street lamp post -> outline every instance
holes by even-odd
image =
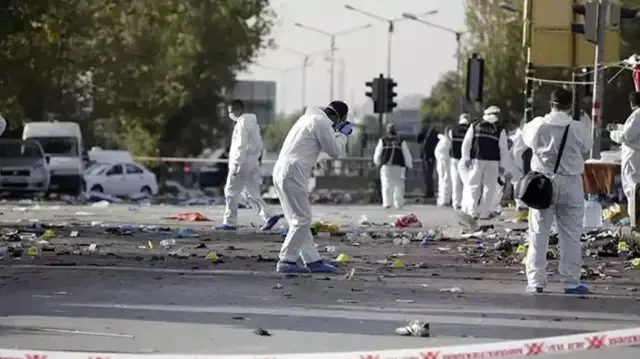
[[[456,53],[457,70],[456,71],[456,78],[458,93],[457,105],[458,115],[461,115],[464,111],[464,93],[462,83],[462,78],[461,74],[462,70],[462,61],[461,57],[462,47],[461,39],[464,32],[456,30],[432,23],[421,19],[414,14],[408,13],[403,13],[403,17],[417,22],[427,26],[435,28],[455,35],[456,45],[457,46]]]
[[[306,64],[302,66],[296,66],[283,69],[276,68],[259,64],[255,64],[264,69],[272,71],[278,73],[281,77],[280,81],[282,85],[283,89],[285,88],[284,84],[287,74],[293,71],[300,69],[302,70],[302,78],[303,78],[302,82],[303,90],[302,94],[303,100],[303,105],[305,100],[306,84]],[[285,112],[284,105],[284,101],[281,105],[280,111],[283,113]],[[284,90],[281,90],[281,95],[284,99]],[[304,111],[304,106],[302,110]],[[306,61],[308,62],[308,58]]]
[[[343,5],[347,9],[359,13],[373,19],[384,22],[388,24],[387,49],[387,77],[391,77],[391,69],[392,47],[392,39],[394,30],[394,26],[396,22],[406,20],[406,17],[402,17],[393,19],[386,18],[354,7],[350,5]],[[432,10],[419,15],[421,17],[437,14],[439,10]]]
[[[306,53],[291,49],[287,48],[282,48],[282,47],[278,49],[280,49],[293,54],[301,56],[303,59],[301,68],[302,72],[301,79],[302,77],[301,100],[301,108],[303,112],[306,107],[307,69],[310,63],[311,57],[318,54],[326,54],[327,50],[322,50]]]
[[[330,48],[329,48],[331,59],[335,59],[336,45],[336,37],[350,34],[354,32],[370,28],[372,24],[368,24],[344,30],[337,32],[328,32],[315,28],[299,23],[295,23],[294,25],[301,28],[326,36],[330,38]],[[330,90],[329,92],[330,98],[329,102],[334,100],[334,92],[335,64],[335,60],[332,60],[330,66],[331,64],[330,75]]]

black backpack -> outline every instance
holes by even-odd
[[[544,174],[534,171],[528,171],[517,183],[515,187],[515,197],[519,199],[524,203],[531,208],[541,210],[549,208],[552,204],[553,200],[554,189],[552,180]],[[558,170],[566,142],[570,125],[567,125],[564,132],[560,145],[557,159],[555,164],[553,173],[556,174]]]

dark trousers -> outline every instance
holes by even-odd
[[[422,159],[423,164],[423,168],[425,185],[425,198],[432,198],[435,196],[434,183],[435,157],[430,159]]]

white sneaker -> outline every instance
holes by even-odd
[[[399,335],[407,336],[426,337],[430,337],[430,327],[428,323],[423,323],[417,320],[412,320],[407,326],[396,328],[395,332]]]
[[[464,212],[460,211],[455,213],[458,219],[458,223],[466,229],[469,230],[474,231],[478,229],[479,227],[475,218]]]

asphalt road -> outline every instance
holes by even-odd
[[[551,262],[551,294],[526,296],[520,256],[495,250],[495,242],[505,236],[504,227],[523,227],[507,222],[495,222],[495,233],[474,238],[462,238],[453,211],[429,206],[410,206],[401,211],[391,211],[372,206],[314,206],[314,218],[338,224],[347,236],[318,238],[318,246],[328,259],[345,252],[353,261],[340,265],[341,273],[329,276],[282,277],[273,272],[281,237],[276,233],[257,233],[258,219],[252,210],[240,210],[240,220],[245,227],[238,233],[222,233],[210,230],[212,225],[220,222],[222,207],[196,207],[111,205],[106,207],[51,205],[22,205],[6,203],[0,206],[0,226],[5,231],[16,228],[37,233],[35,239],[22,240],[22,245],[41,248],[36,255],[5,256],[0,261],[0,348],[25,348],[87,351],[234,354],[257,354],[414,348],[513,339],[524,339],[640,326],[638,313],[640,280],[637,271],[625,271],[618,259],[586,260],[589,267],[598,269],[601,275],[590,282],[597,294],[584,298],[563,296]],[[431,323],[433,339],[395,337],[393,329],[415,318]],[[382,224],[393,221],[393,216],[414,212],[426,228],[393,233]],[[111,225],[154,225],[168,230],[115,233],[104,228]],[[208,222],[181,222],[167,218],[182,212],[199,212],[212,220]],[[52,230],[56,236],[43,241],[38,236],[42,230],[30,228],[37,219],[39,225],[65,224]],[[609,349],[605,352],[620,358],[638,358],[639,349]],[[177,238],[179,228],[192,228],[199,236],[192,238]],[[388,263],[398,257],[407,267],[392,270]],[[254,334],[255,328],[263,328],[274,334],[268,338]],[[202,257],[214,251],[220,259],[214,263]],[[574,356],[582,358],[601,358],[596,352]],[[161,244],[165,239],[175,239],[177,244],[166,247]],[[362,215],[375,225],[359,226]],[[433,239],[421,244],[422,237]]]
[[[637,299],[620,297],[579,298],[553,295],[529,296],[521,294],[465,292],[447,293],[437,290],[439,280],[425,279],[422,283],[396,278],[380,280],[310,277],[284,278],[278,275],[167,273],[149,269],[111,271],[102,269],[36,268],[18,268],[2,267],[1,272],[0,323],[0,347],[45,350],[75,350],[101,352],[235,354],[298,353],[416,348],[552,336],[640,326]],[[433,338],[408,338],[395,336],[393,330],[413,318],[430,323]],[[617,358],[638,358],[640,349],[620,348],[605,351]],[[592,352],[564,356],[578,358],[601,358],[603,353]],[[258,336],[253,332],[260,327],[271,333],[270,337]]]

